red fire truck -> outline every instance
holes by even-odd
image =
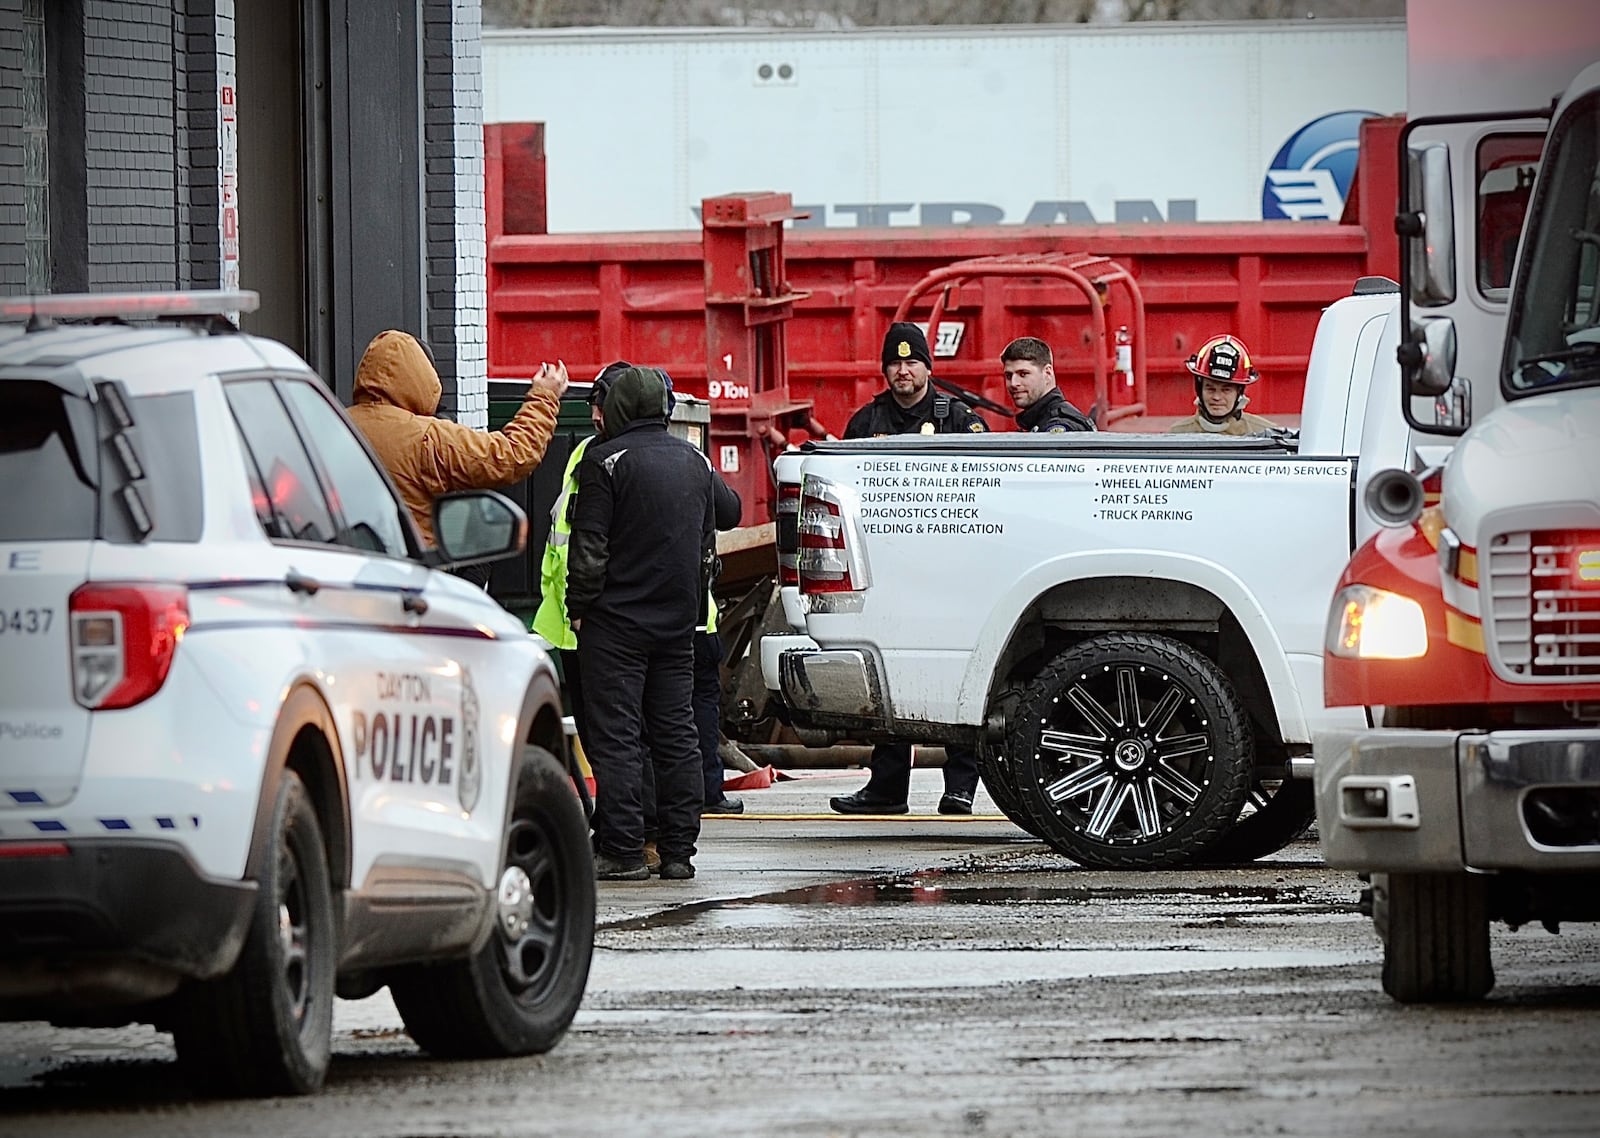
[[[1369,707],[1372,729],[1319,734],[1314,757],[1320,839],[1329,864],[1370,874],[1369,908],[1384,946],[1383,989],[1402,1002],[1475,999],[1493,987],[1490,924],[1600,920],[1600,193],[1600,20],[1584,0],[1548,0],[1511,7],[1492,0],[1413,0],[1408,9],[1411,120],[1402,135],[1401,249],[1404,409],[1416,438],[1414,468],[1373,477],[1366,504],[1389,527],[1358,550],[1340,581],[1329,618],[1324,671],[1328,705]],[[1504,211],[1526,212],[1513,276]]]

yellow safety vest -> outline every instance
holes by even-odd
[[[565,601],[568,573],[568,548],[571,532],[571,500],[577,489],[577,467],[589,443],[593,440],[593,436],[580,441],[573,450],[564,469],[562,487],[552,509],[551,526],[541,564],[541,601],[532,623],[532,630],[559,649],[569,650],[577,648],[577,637],[571,627]],[[717,608],[714,598],[708,597],[708,614],[702,631],[715,632],[717,627]]]
[[[577,645],[577,638],[571,627],[565,600],[568,570],[568,546],[571,531],[569,503],[577,488],[577,467],[592,437],[581,440],[573,450],[564,469],[562,488],[552,509],[551,526],[541,565],[541,601],[532,623],[532,630],[559,649],[574,649]]]

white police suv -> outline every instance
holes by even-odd
[[[206,1093],[306,1093],[321,1085],[329,1059],[333,996],[363,998],[387,984],[414,1040],[439,1056],[507,1056],[548,1050],[568,1027],[584,991],[592,951],[595,893],[585,814],[566,764],[557,682],[549,661],[520,623],[479,590],[439,569],[514,554],[526,542],[526,517],[496,493],[451,494],[434,507],[439,549],[426,551],[388,478],[320,379],[284,345],[241,334],[224,314],[254,307],[253,293],[26,297],[1,303],[0,369],[0,1017],[89,1027],[146,1021],[173,1033],[180,1063]]]

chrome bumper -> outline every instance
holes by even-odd
[[[818,651],[819,647],[811,637],[803,634],[769,634],[760,637],[759,646],[763,681],[768,691],[780,691],[779,658],[785,652],[794,650],[807,651]]]
[[[888,707],[876,662],[866,651],[851,649],[823,650],[813,647],[785,650],[778,655],[779,692],[796,718],[813,723],[887,727],[889,721]]]
[[[1580,805],[1600,791],[1600,730],[1466,732],[1384,729],[1319,734],[1315,741],[1318,828],[1324,854],[1331,866],[1376,871],[1454,872],[1463,869],[1567,872],[1600,870],[1600,834],[1579,823],[1565,830],[1549,820],[1577,797]]]

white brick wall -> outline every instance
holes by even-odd
[[[456,368],[459,422],[480,428],[488,426],[486,324],[487,320],[486,243],[484,204],[483,101],[480,0],[454,0],[453,65],[455,180],[455,239],[457,270],[455,289]]]

